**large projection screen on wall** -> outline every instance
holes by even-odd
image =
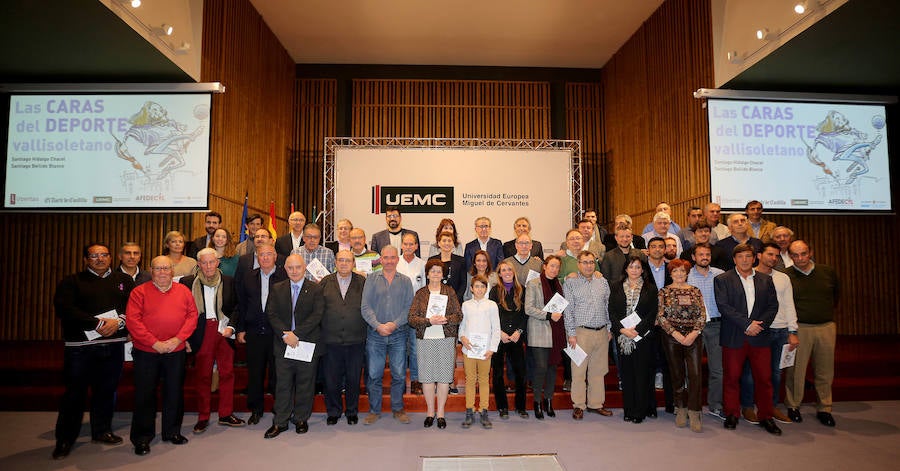
[[[427,255],[439,221],[445,217],[455,220],[462,243],[475,239],[474,219],[485,215],[492,220],[493,237],[505,241],[514,238],[513,223],[520,216],[528,216],[532,225],[532,237],[542,242],[545,251],[557,248],[571,226],[574,208],[572,187],[573,177],[572,153],[571,149],[533,149],[338,147],[334,153],[334,220],[349,218],[355,226],[365,229],[368,237],[385,228],[384,205],[399,205],[403,214],[403,227],[418,231],[421,240],[423,256]]]
[[[708,98],[711,198],[727,211],[742,211],[749,200],[760,200],[768,212],[846,213],[881,212],[888,213],[892,211],[887,129],[885,104],[832,101],[791,101],[787,99],[729,99]]]
[[[208,209],[211,97],[210,92],[190,93],[91,93],[76,90],[50,93],[10,93],[6,148],[3,209],[17,211],[197,211]]]

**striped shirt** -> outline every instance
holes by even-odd
[[[723,270],[710,266],[706,276],[701,275],[695,267],[691,268],[687,279],[687,283],[692,286],[696,287],[700,290],[702,294],[707,316],[707,321],[714,318],[721,318],[715,299],[713,278],[725,272]]]

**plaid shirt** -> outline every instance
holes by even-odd
[[[608,312],[608,304],[610,289],[607,280],[603,278],[586,278],[579,273],[576,278],[566,280],[563,286],[563,295],[569,303],[564,312],[564,323],[567,336],[575,336],[577,327],[584,326],[593,328],[610,327],[610,322]]]

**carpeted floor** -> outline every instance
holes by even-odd
[[[213,424],[206,433],[196,436],[190,433],[197,415],[186,415],[183,432],[191,442],[179,447],[155,439],[150,455],[137,457],[127,440],[130,414],[117,413],[113,427],[127,442],[114,448],[91,444],[87,423],[70,457],[60,461],[52,461],[54,412],[1,412],[0,417],[4,426],[0,432],[0,470],[28,470],[61,469],[102,470],[122,468],[163,470],[194,469],[248,470],[263,469],[366,470],[419,470],[422,456],[477,455],[555,453],[567,471],[609,469],[721,470],[832,469],[859,471],[871,469],[896,469],[900,454],[900,401],[840,402],[835,407],[836,429],[827,428],[816,422],[812,406],[804,407],[804,423],[782,425],[785,434],[778,438],[742,421],[736,431],[725,431],[720,421],[704,415],[704,430],[700,435],[674,426],[673,415],[666,414],[638,425],[623,422],[620,408],[609,418],[588,414],[581,423],[571,420],[571,410],[559,410],[557,418],[540,421],[513,417],[503,422],[493,412],[494,429],[460,429],[463,413],[448,414],[448,429],[422,429],[423,414],[411,414],[412,424],[401,425],[386,414],[373,426],[348,426],[344,420],[335,426],[325,426],[323,414],[314,414],[307,435],[296,435],[292,429],[271,441],[262,437],[273,416],[267,414],[260,425],[233,430]]]

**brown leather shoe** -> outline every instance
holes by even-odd
[[[608,417],[613,415],[612,411],[609,410],[604,407],[600,407],[602,408],[586,408],[587,412],[599,414],[599,415]]]
[[[758,417],[754,408],[750,407],[751,408],[742,408],[742,415],[745,421],[749,422],[748,423],[756,425],[760,423]]]
[[[584,416],[584,412],[585,411],[580,408],[575,408],[573,411],[573,415],[572,415],[574,420],[582,420]]]
[[[777,408],[775,408],[773,412],[773,418],[777,421],[781,423],[792,423],[792,421],[788,416],[783,413]]]

